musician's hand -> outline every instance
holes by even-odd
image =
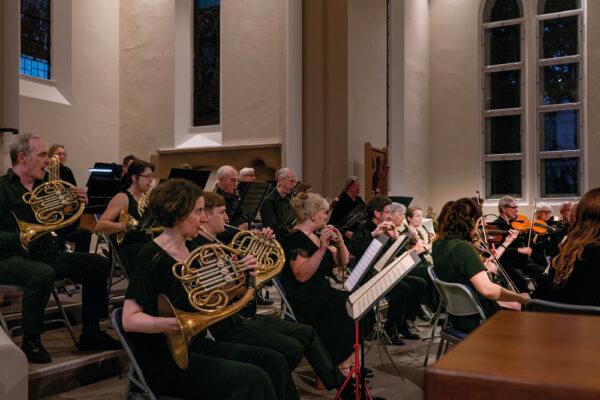
[[[334,237],[335,235],[335,240],[333,240],[334,243],[337,248],[340,248],[345,245],[344,244],[343,237],[341,233],[336,227],[332,225],[328,225],[328,227],[332,230]]]
[[[171,318],[157,317],[157,321],[160,325],[163,331],[164,332],[168,333],[169,332],[176,332],[180,330],[179,322],[178,321],[176,317]]]
[[[253,256],[248,255],[241,260],[243,263],[246,270],[248,270],[251,276],[256,276],[258,273],[258,268],[259,268],[258,264],[256,260]]]
[[[345,237],[350,240],[352,238],[353,234],[353,232],[351,231],[347,231],[344,233],[344,237]]]
[[[381,223],[371,232],[372,237],[377,237],[383,233],[387,233],[390,237],[395,238],[393,239],[397,238],[397,234],[396,229],[393,223],[389,221],[385,221]]]
[[[531,300],[531,298],[529,294],[527,293],[522,293],[520,294],[522,299],[520,301],[521,304],[524,304]]]
[[[320,248],[328,248],[329,244],[332,242],[333,238],[333,231],[326,227],[322,230],[319,240],[320,238]]]
[[[518,236],[519,235],[519,231],[514,229],[509,229],[509,233],[508,234],[505,238],[503,243],[504,247],[508,247]]]
[[[81,202],[87,205],[89,202],[87,194],[84,189],[80,188],[75,188],[74,191],[78,198],[80,202]]]
[[[495,275],[498,271],[498,267],[493,258],[491,257],[490,256],[484,263],[484,265],[488,273]]]
[[[532,249],[529,247],[520,247],[522,248],[518,248],[517,250],[519,254],[523,254],[529,256],[532,254]]]
[[[411,250],[418,254],[419,254],[423,253],[426,249],[424,244],[422,240],[420,239],[419,238]]]
[[[272,229],[270,228],[263,228],[259,230],[257,229],[253,229],[252,231],[258,235],[266,238],[271,240],[275,240],[275,235]]]

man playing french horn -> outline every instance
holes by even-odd
[[[332,360],[318,336],[316,330],[311,326],[281,319],[272,316],[260,315],[256,314],[256,303],[251,301],[244,310],[210,327],[213,336],[217,339],[225,341],[272,349],[282,354],[286,358],[290,370],[294,370],[305,356],[326,388],[330,390],[341,386],[344,380],[344,376],[334,365]],[[188,247],[194,248],[204,245],[215,243],[217,235],[225,230],[228,219],[225,201],[223,197],[215,193],[204,193],[207,221],[202,224],[202,229],[198,237],[188,243]],[[255,233],[271,239],[276,239],[269,227]],[[349,385],[347,390],[342,394],[345,396],[352,395]]]
[[[118,342],[99,329],[99,320],[107,316],[108,305],[107,282],[109,266],[105,258],[99,255],[86,253],[66,253],[64,242],[50,228],[41,235],[19,232],[20,225],[31,224],[35,226],[43,225],[30,205],[25,202],[24,196],[31,201],[40,201],[32,196],[36,188],[44,184],[44,179],[56,179],[45,175],[49,163],[47,146],[39,135],[21,134],[11,143],[10,152],[12,167],[0,180],[0,265],[0,284],[18,285],[23,288],[22,311],[23,340],[22,349],[31,363],[49,363],[51,358],[39,339],[43,329],[44,310],[56,279],[69,278],[83,283],[82,306],[83,330],[79,340],[79,350],[101,350],[116,349],[120,347]],[[87,203],[87,196],[83,190],[64,185],[58,179],[52,189],[63,193],[44,193],[45,201],[51,202],[75,192],[78,204]],[[60,211],[54,206],[52,212]]]

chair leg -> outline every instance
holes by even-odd
[[[442,335],[441,334],[437,353],[436,356],[436,362],[441,357],[444,344],[445,340],[444,336]]]
[[[52,289],[52,294],[56,303],[56,304],[60,311],[63,318],[63,320],[68,331],[72,339],[75,346],[76,347],[78,347],[78,342],[77,342],[73,328],[63,307],[61,302],[55,289]]]
[[[429,355],[435,335],[435,330],[436,330],[439,318],[441,312],[442,302],[440,301],[436,310],[432,323],[432,329],[429,342],[425,356],[425,358],[423,366],[426,367],[428,363]]]

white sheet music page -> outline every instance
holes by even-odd
[[[390,238],[386,235],[382,235],[374,239],[373,239],[369,246],[345,282],[344,287],[351,292],[362,278],[375,258],[380,252],[383,246]]]
[[[397,250],[402,244],[406,238],[407,235],[399,235],[397,239],[394,242],[384,254],[376,263],[373,268],[379,273],[386,265],[390,259],[396,252]]]

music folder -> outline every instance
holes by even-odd
[[[195,183],[197,185],[203,190],[204,190],[210,174],[210,171],[204,170],[184,168],[172,168],[169,174],[168,179],[179,178],[183,178]]]
[[[350,293],[361,280],[370,267],[378,257],[385,245],[390,239],[390,237],[386,235],[379,235],[377,238],[373,239],[367,249],[358,262],[345,282],[344,286]]]
[[[420,258],[413,252],[406,252],[393,261],[386,267],[366,282],[358,289],[349,296],[346,306],[349,316],[356,320],[361,318],[406,275],[420,262]]]
[[[122,173],[120,164],[110,163],[96,162],[93,167],[89,169],[90,175],[86,184],[89,202],[86,206],[85,213],[99,214],[103,213],[111,199],[120,191],[122,183]]]

